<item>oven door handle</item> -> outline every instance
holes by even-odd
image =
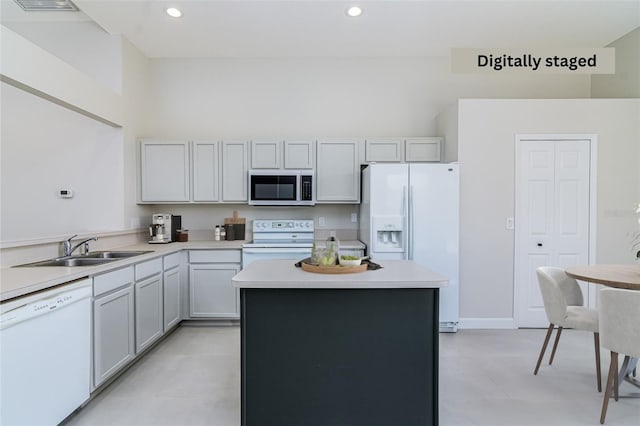
[[[284,253],[310,253],[312,248],[243,248],[243,253],[250,254],[263,254]]]

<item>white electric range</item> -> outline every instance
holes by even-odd
[[[242,255],[242,268],[256,260],[279,259],[289,259],[297,261],[311,256],[314,234],[314,221],[305,219],[281,219],[277,220],[269,219],[255,219],[252,227],[253,235],[253,241],[243,244]]]

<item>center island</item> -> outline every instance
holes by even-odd
[[[438,378],[439,288],[448,285],[448,279],[412,261],[381,261],[382,269],[346,274],[320,274],[303,271],[290,260],[265,260],[253,262],[233,278],[234,286],[240,288],[241,308],[241,407],[242,425],[250,426],[323,425],[438,425]]]

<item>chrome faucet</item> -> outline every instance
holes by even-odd
[[[89,241],[96,241],[99,239],[96,237],[89,238],[80,242],[73,246],[72,245],[71,240],[77,236],[77,233],[69,238],[63,241],[63,256],[70,256],[79,246],[84,245],[84,254],[87,254],[89,251]]]

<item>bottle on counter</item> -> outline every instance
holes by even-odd
[[[222,240],[226,240],[226,230],[224,226],[220,226],[220,234],[219,239]]]
[[[216,241],[220,241],[221,237],[221,231],[219,225],[216,225],[214,232],[214,240]]]

